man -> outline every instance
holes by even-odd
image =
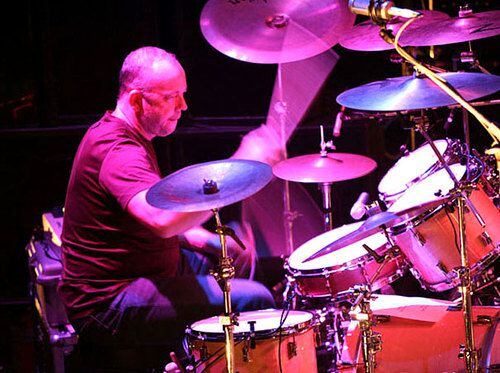
[[[207,275],[201,276],[184,276],[187,262],[193,269],[198,256],[181,257],[176,235],[184,234],[186,241],[196,241],[197,226],[211,216],[209,212],[191,213],[172,212],[155,208],[146,202],[146,195],[149,188],[160,180],[160,173],[151,141],[155,136],[167,136],[173,132],[182,113],[187,107],[184,97],[187,88],[184,70],[174,56],[159,48],[145,47],[134,51],[127,56],[120,71],[119,93],[115,110],[106,113],[102,119],[89,128],[78,149],[74,162],[67,191],[62,238],[63,246],[63,275],[59,290],[67,307],[68,313],[82,339],[92,345],[96,342],[115,341],[132,346],[159,345],[178,340],[180,332],[186,323],[221,312],[223,308],[222,292],[213,278]],[[248,280],[234,279],[232,283],[232,298],[234,311],[268,308],[273,306],[272,296],[262,285]],[[264,126],[245,136],[234,157],[265,160],[273,158],[279,151],[277,144]]]

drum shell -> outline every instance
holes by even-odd
[[[292,275],[296,284],[296,288],[299,294],[305,297],[326,297],[333,296],[339,292],[347,290],[355,285],[363,284],[367,284],[369,279],[371,279],[381,265],[368,255],[365,255],[352,262],[345,263],[341,266],[319,269],[315,271],[298,271],[291,268],[287,267],[288,272]],[[388,261],[383,267],[372,286],[372,290],[377,290],[394,281],[402,275],[407,266],[406,262],[402,256],[398,256]],[[380,249],[376,251],[383,257],[385,250]]]
[[[460,252],[457,246],[459,242],[458,221],[458,211],[456,207],[451,210],[443,206],[436,211],[428,214],[425,218],[420,217],[408,223],[414,227],[393,237],[413,267],[413,271],[425,288],[435,291],[443,291],[451,289],[457,286],[457,278],[452,269],[461,266]],[[466,208],[465,220],[466,230],[466,242],[469,265],[473,266],[477,264],[500,244],[500,213],[479,184],[478,189],[473,191],[469,198],[487,225],[483,229],[472,212]]]
[[[317,373],[316,349],[316,337],[313,322],[313,315],[307,312],[297,311],[290,311],[296,313],[310,315],[309,321],[297,323],[282,328],[281,338],[274,328],[269,330],[256,330],[254,340],[256,348],[251,348],[248,333],[234,333],[235,346],[234,351],[235,371],[242,373],[259,372],[279,372],[279,356],[281,356],[282,372]],[[188,329],[187,334],[187,340],[191,352],[197,361],[204,356],[210,356],[215,353],[221,357],[218,359],[209,359],[201,364],[196,371],[211,372],[220,372],[225,371],[225,364],[224,333],[206,333]],[[266,314],[276,315],[277,310],[264,310],[260,311],[243,312],[240,316],[244,320],[247,315],[257,315],[256,319],[262,320]]]
[[[375,372],[433,373],[438,372],[465,372],[464,359],[458,359],[459,345],[464,343],[465,339],[464,323],[462,311],[456,311],[448,311],[438,322],[429,322],[413,320],[391,316],[388,321],[376,323],[371,330],[381,333],[382,343],[382,350],[377,352],[375,356],[376,365]],[[473,324],[475,347],[481,350],[480,364],[486,357],[491,350],[490,366],[500,363],[500,333],[498,333],[498,308],[490,307],[473,306]],[[342,361],[348,364],[356,363],[356,351],[361,351],[359,346],[360,336],[359,326],[353,321],[347,333],[342,356]],[[362,354],[359,352],[357,361],[358,365],[357,372],[363,372]],[[353,373],[354,369],[348,371]]]
[[[311,328],[298,333],[284,336],[281,339],[281,363],[283,372],[289,372],[310,373],[317,372],[317,368],[314,330]],[[255,341],[255,349],[248,349],[248,357],[245,359],[244,347],[248,347],[247,342],[236,342],[234,350],[235,367],[235,371],[242,373],[259,372],[279,372],[279,362],[278,357],[279,343],[279,336],[267,339],[259,339]],[[190,343],[192,351],[197,360],[201,357],[200,351],[205,350],[209,356],[217,351],[224,355],[224,341],[206,341],[195,339],[190,339]],[[216,362],[210,366],[203,364],[199,366],[199,371],[208,372],[220,372],[224,371],[225,365],[225,357],[223,356]],[[290,344],[296,344],[296,355],[290,352]]]
[[[427,143],[400,158],[388,171],[379,184],[378,188],[380,200],[384,202],[388,208],[391,205],[400,197],[404,194],[406,190],[437,170],[441,167],[437,157],[434,154],[430,145]],[[440,153],[448,164],[453,163],[458,161],[460,157],[460,150],[461,144],[459,140],[451,139],[443,139],[432,142],[441,150]],[[406,176],[405,183],[399,185],[397,170],[403,167],[407,173],[414,168],[410,166],[415,166],[421,170],[417,172],[411,177]],[[397,189],[394,185],[398,185]]]

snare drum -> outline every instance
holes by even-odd
[[[389,206],[396,200],[410,187],[416,183],[424,179],[435,171],[440,168],[439,161],[430,145],[427,143],[399,159],[394,166],[392,166],[380,182],[378,186],[379,198]],[[448,163],[456,163],[460,145],[459,140],[441,139],[433,142],[439,152]]]
[[[434,291],[445,291],[457,286],[458,280],[453,268],[461,266],[459,247],[458,214],[455,200],[450,198],[444,204],[409,221],[404,228],[394,228],[394,240],[399,246],[412,266],[411,270],[425,288]],[[483,229],[472,212],[466,209],[465,219],[466,231],[466,242],[469,264],[474,272],[481,271],[482,262],[487,258],[491,262],[492,256],[497,258],[500,241],[500,212],[478,182],[478,189],[473,190],[469,198],[487,225]],[[454,186],[453,182],[445,169],[441,169],[408,189],[388,210],[392,212],[398,212],[426,202],[430,202],[447,195]],[[459,181],[466,172],[465,166],[455,164],[449,166]]]
[[[308,312],[290,310],[279,332],[278,328],[284,311],[270,309],[240,313],[237,324],[234,328],[234,352],[235,370],[240,373],[261,372],[280,372],[280,355],[282,371],[287,372],[312,373],[317,372],[317,366],[315,346],[315,335],[313,325],[313,315]],[[212,372],[224,372],[226,362],[224,345],[225,337],[223,329],[218,317],[213,317],[193,323],[185,332],[190,351],[200,363],[195,371]],[[251,327],[252,323],[254,332],[252,337]]]
[[[334,295],[351,287],[358,284],[368,284],[380,266],[363,248],[364,243],[381,255],[385,254],[387,241],[384,233],[377,233],[323,256],[307,262],[305,260],[329,244],[359,228],[363,222],[346,225],[324,233],[312,239],[301,246],[291,254],[285,266],[288,272],[296,282],[299,294],[306,297],[325,297]],[[385,264],[372,285],[372,290],[377,290],[400,277],[406,267],[406,263],[402,256],[397,255]]]

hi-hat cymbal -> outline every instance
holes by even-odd
[[[403,223],[423,213],[431,210],[443,204],[448,198],[441,198],[412,207],[398,212],[382,212],[370,217],[356,230],[321,248],[303,262],[307,262],[321,257],[337,250],[341,248],[352,244],[370,236],[376,233],[382,229],[382,227],[390,228]]]
[[[370,111],[399,111],[431,108],[456,104],[456,101],[444,92],[428,78],[423,76],[416,77],[412,76],[406,76],[387,79],[370,83],[345,91],[337,97],[337,102],[346,107],[354,109]],[[439,76],[443,78],[455,88],[467,101],[472,100],[495,93],[500,89],[500,76],[480,73],[440,73]]]
[[[475,40],[496,36],[500,34],[500,11],[497,10],[479,13],[473,13],[464,17],[460,17],[450,18],[446,20],[438,20],[431,23],[419,25],[411,30],[407,35],[404,31],[404,45],[411,46],[425,46],[450,44]]]
[[[229,159],[202,163],[184,168],[166,177],[151,187],[146,196],[147,202],[153,206],[163,209],[181,212],[190,212],[203,211],[223,207],[242,200],[257,192],[265,186],[272,179],[272,171],[270,166],[261,162],[246,160]],[[206,185],[208,181],[216,182],[213,186]]]
[[[282,179],[290,181],[306,183],[328,183],[354,179],[366,175],[374,170],[377,165],[375,161],[370,158],[356,154],[344,153],[331,153],[324,157],[319,154],[313,154],[300,156],[284,160],[280,162],[273,167],[273,171],[274,175]]]
[[[209,0],[204,7],[201,14],[200,23],[202,32],[207,41],[215,48],[227,56],[244,61],[258,63],[281,63],[302,60],[319,54],[329,49],[337,43],[340,36],[353,26],[355,16],[349,10],[347,6],[347,0],[309,0],[235,1]]]
[[[393,45],[385,41],[380,35],[380,26],[374,24],[372,20],[368,20],[356,25],[340,38],[339,44],[348,49],[362,51],[380,51],[394,49]],[[416,27],[426,27],[434,22],[451,18],[445,13],[436,11],[419,10],[423,16],[415,20],[404,32],[400,41],[401,46],[406,46],[406,35],[409,35]],[[407,19],[398,17],[393,17],[387,24],[386,28],[392,31],[394,36]]]

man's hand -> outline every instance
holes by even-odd
[[[229,224],[230,227],[234,229],[237,236],[241,239],[247,250],[243,250],[231,237],[226,237],[226,243],[228,251],[228,255],[234,260],[233,262],[236,272],[236,277],[248,277],[255,257],[255,243],[251,228],[245,224],[242,228],[239,224]],[[221,253],[220,242],[218,234],[209,231],[201,226],[197,226],[190,229],[179,236],[181,242],[181,246],[201,253],[210,256],[213,260],[217,260]]]
[[[243,137],[239,147],[231,158],[236,159],[254,160],[266,163],[272,166],[273,165],[283,159],[282,151],[279,136],[271,129],[266,125],[264,124],[256,129],[251,131],[244,136]]]

